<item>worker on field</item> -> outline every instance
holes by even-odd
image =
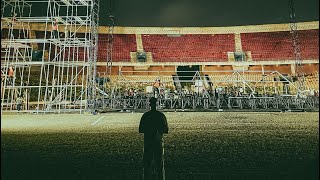
[[[154,167],[158,177],[158,180],[165,180],[164,161],[163,135],[168,133],[168,126],[166,116],[162,113],[156,110],[156,105],[157,99],[153,97],[149,99],[151,110],[143,114],[140,122],[139,129],[139,133],[144,133],[144,149],[143,160],[144,180],[148,180],[152,179],[152,174],[153,170],[152,167]],[[153,162],[154,166],[151,166]]]
[[[160,93],[159,88],[161,85],[160,79],[156,79],[154,83],[153,82],[153,87],[154,97],[157,98],[158,98],[159,94]]]
[[[21,96],[19,95],[16,100],[17,110],[20,111],[21,109],[23,100]]]

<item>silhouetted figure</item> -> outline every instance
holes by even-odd
[[[163,135],[168,133],[168,126],[166,117],[163,113],[156,110],[156,106],[157,98],[151,97],[149,103],[150,101],[151,110],[143,114],[140,122],[139,129],[139,133],[144,133],[144,151],[143,160],[144,176],[144,180],[148,180],[152,179],[152,162],[154,162],[154,167],[156,171],[159,180],[165,180],[164,161]]]

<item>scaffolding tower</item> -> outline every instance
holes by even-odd
[[[290,32],[292,37],[292,41],[293,51],[295,59],[295,73],[298,78],[298,88],[302,90],[302,91],[305,90],[305,85],[304,83],[305,79],[304,75],[301,70],[302,66],[301,55],[299,42],[298,33],[298,29],[296,21],[295,7],[294,0],[289,0],[289,6],[290,28]]]
[[[96,94],[95,85],[98,34],[99,6],[99,0],[49,0],[45,1],[23,0],[2,0],[1,17],[1,77],[2,81],[1,86],[1,112],[6,111],[16,110],[18,97],[23,99],[22,103],[23,111],[50,112],[68,112],[77,111],[81,113],[86,110],[92,110],[91,102],[95,99]],[[37,8],[46,8],[46,14],[42,14]]]
[[[115,88],[110,84],[112,76],[111,77],[112,71],[112,64],[113,60],[112,57],[113,51],[114,31],[115,20],[113,19],[115,18],[112,12],[113,8],[113,1],[111,0],[109,2],[109,6],[107,14],[108,14],[108,29],[107,48],[107,57],[106,61],[107,63],[105,69],[106,67],[106,72],[97,72],[96,83],[98,84],[94,87],[97,91],[96,101],[98,99],[110,98],[109,97],[108,92],[110,95],[109,91],[113,92]]]
[[[107,17],[109,18],[108,25],[108,34],[107,51],[107,64],[106,73],[109,79],[112,72],[112,57],[113,43],[114,37],[113,35],[114,31],[114,27],[115,23],[113,14],[112,13],[112,0],[110,0],[110,3],[108,13],[109,16]]]

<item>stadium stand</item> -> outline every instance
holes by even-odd
[[[124,86],[126,86],[130,87],[130,86],[134,87],[138,85],[138,86],[142,88],[142,87],[145,88],[145,86],[149,86],[153,84],[153,81],[154,83],[156,79],[160,79],[161,82],[163,86],[167,88],[174,89],[174,86],[172,76],[164,76],[146,75],[112,75],[111,78],[113,84],[117,84],[120,80],[120,84],[125,84],[123,83],[128,82],[128,84]]]
[[[178,37],[170,37],[167,35],[143,35],[142,39],[144,50],[147,52],[151,52],[153,57],[153,61],[158,62],[193,62],[227,61],[227,52],[234,52],[235,50],[234,34],[218,34],[214,35],[208,34],[189,34],[185,35],[182,35]]]
[[[130,62],[131,57],[130,56],[130,52],[136,52],[137,48],[135,36],[134,34],[115,34],[113,38],[113,52],[112,57],[114,62]],[[108,35],[106,34],[100,34],[99,37],[98,48],[99,46],[98,53],[98,61],[102,62],[106,61],[107,57],[107,47]]]
[[[300,30],[302,31],[298,31],[299,40],[300,44],[301,58],[304,59],[318,59],[319,61],[319,30]]]
[[[245,51],[251,51],[252,58],[254,61],[281,60],[294,60],[295,58],[293,52],[292,38],[289,30],[284,32],[270,32],[248,33],[241,33],[241,37],[242,49]],[[298,31],[299,35],[298,35],[301,53],[301,59],[318,59],[319,53],[319,30],[304,30],[302,31]]]

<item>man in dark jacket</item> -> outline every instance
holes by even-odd
[[[165,180],[164,164],[164,160],[163,135],[168,133],[168,126],[166,116],[162,113],[156,110],[156,106],[157,98],[151,97],[149,103],[150,101],[151,110],[143,114],[140,122],[139,129],[139,133],[144,133],[144,153],[143,158],[144,176],[144,180],[150,180],[152,177],[152,161],[154,162],[154,166],[156,170],[158,176],[158,180]]]

